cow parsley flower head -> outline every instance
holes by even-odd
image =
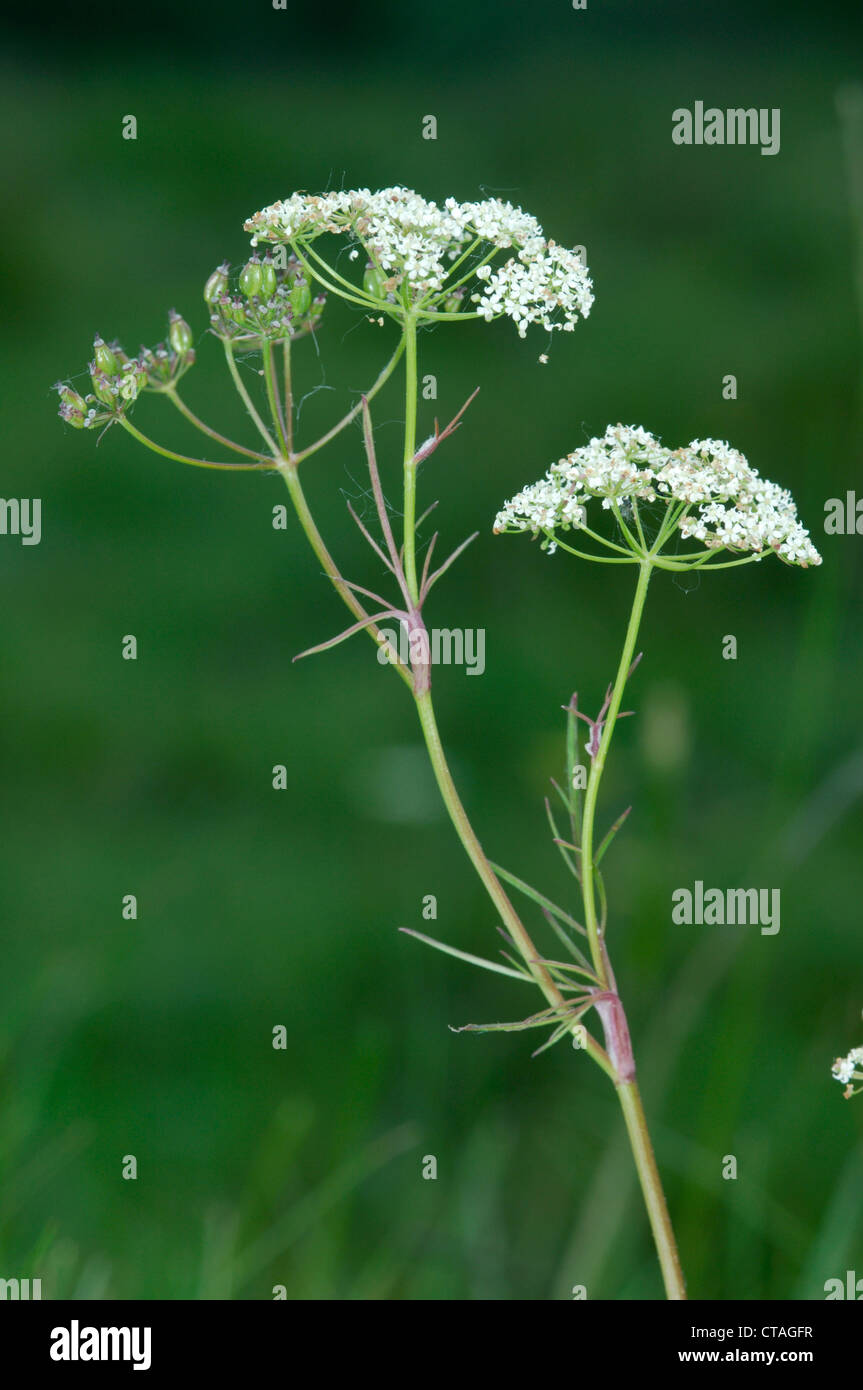
[[[583,530],[594,536],[588,525],[589,505],[597,498],[603,510],[614,510],[636,559],[645,546],[639,520],[634,528],[626,527],[625,516],[634,507],[638,517],[638,504],[665,504],[665,513],[659,529],[663,545],[674,530],[683,538],[701,543],[702,551],[657,561],[662,567],[675,568],[712,558],[710,553],[725,550],[755,559],[772,551],[788,563],[804,567],[821,564],[821,558],[798,519],[791,493],[760,477],[743,455],[722,440],[696,440],[677,450],[668,449],[641,427],[616,425],[552,465],[543,479],[526,487],[506,503],[495,519],[494,532],[527,531],[551,541],[560,531]]]
[[[503,316],[513,319],[522,338],[534,322],[549,330],[571,331],[580,317],[587,317],[593,302],[592,284],[580,254],[547,240],[537,219],[510,203],[495,198],[461,203],[449,197],[442,206],[398,185],[375,192],[365,189],[316,195],[297,193],[254,214],[245,224],[255,246],[262,241],[288,244],[322,286],[357,303],[401,317],[408,311],[426,319],[480,317],[488,321]],[[350,261],[358,249],[366,253],[367,263],[362,285],[347,280],[319,254],[313,242],[326,233],[345,236],[351,244]]]

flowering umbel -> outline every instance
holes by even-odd
[[[393,186],[373,193],[366,189],[315,195],[296,193],[257,212],[244,223],[254,246],[263,241],[290,245],[308,273],[325,287],[360,305],[400,317],[409,312],[423,318],[511,318],[523,338],[532,323],[549,330],[571,331],[580,317],[587,317],[593,302],[592,285],[580,254],[547,239],[536,218],[509,203],[493,198],[463,204],[450,197],[440,206],[409,189]],[[362,250],[365,260],[362,282],[349,282],[318,253],[313,243],[325,233],[347,236],[352,245],[350,258],[355,261]]]
[[[666,504],[664,543],[675,530],[683,538],[701,542],[703,551],[655,560],[663,568],[679,568],[708,561],[720,550],[757,560],[772,552],[787,563],[805,567],[821,564],[821,558],[798,519],[791,493],[760,477],[744,456],[725,442],[705,439],[671,451],[643,428],[618,424],[550,466],[544,478],[524,488],[504,505],[495,519],[494,532],[527,531],[544,537],[544,547],[555,550],[562,532],[581,531],[600,541],[588,525],[589,505],[596,499],[619,518],[624,536],[632,543],[633,559],[641,558],[644,540],[637,507]],[[635,511],[637,538],[625,523],[626,513]]]
[[[863,1090],[863,1086],[853,1086],[854,1081],[863,1082],[863,1047],[855,1047],[844,1057],[837,1058],[832,1066],[832,1074],[835,1079],[845,1086],[844,1098],[849,1099]]]

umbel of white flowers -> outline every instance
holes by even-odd
[[[400,317],[409,312],[420,318],[510,317],[523,338],[532,323],[549,330],[571,331],[580,317],[587,317],[593,302],[592,284],[580,254],[547,239],[537,220],[519,208],[495,198],[461,203],[449,197],[442,206],[398,185],[375,192],[364,189],[315,195],[297,193],[254,214],[245,224],[255,247],[260,241],[289,244],[311,275],[329,290],[362,305]],[[318,252],[313,243],[326,232],[346,237],[351,245],[349,259],[355,260],[362,249],[368,259],[361,283],[345,279]]]
[[[760,477],[744,456],[727,443],[710,439],[693,441],[687,446],[671,451],[643,428],[618,424],[550,466],[544,478],[524,488],[504,505],[494,521],[495,533],[525,531],[545,537],[548,550],[555,549],[557,533],[583,529],[591,535],[587,514],[594,498],[620,516],[639,504],[665,503],[674,513],[674,525],[683,537],[700,542],[705,549],[695,559],[723,549],[757,558],[772,552],[788,563],[805,567],[822,563],[806,529],[800,524],[791,493]]]
[[[832,1074],[835,1079],[846,1086],[845,1097],[847,1098],[860,1093],[861,1087],[855,1088],[851,1083],[855,1081],[863,1081],[863,1047],[855,1047],[845,1057],[837,1058],[832,1066]]]

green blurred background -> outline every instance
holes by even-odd
[[[327,11],[157,4],[120,27],[114,10],[22,17],[8,40],[2,97],[4,174],[3,496],[43,498],[42,544],[2,538],[3,969],[0,984],[0,1277],[42,1277],[44,1297],[268,1298],[279,1283],[291,1299],[564,1299],[580,1283],[592,1298],[661,1298],[661,1285],[613,1093],[602,1075],[565,1045],[531,1061],[532,1035],[456,1036],[447,1025],[521,1016],[530,1006],[510,982],[463,967],[398,934],[436,894],[440,939],[492,955],[495,917],[436,801],[407,695],[364,638],[297,666],[293,654],[339,629],[343,616],[294,524],[274,531],[271,507],[287,500],[276,477],[204,474],[158,459],[114,429],[100,443],[59,423],[52,381],[83,382],[93,334],[155,344],[174,305],[200,335],[186,399],[228,434],[245,428],[205,318],[200,286],[217,262],[245,258],[244,217],[290,191],[402,182],[433,198],[503,195],[531,210],[558,241],[586,245],[597,305],[573,335],[519,339],[510,324],[457,326],[424,337],[420,370],[437,375],[438,402],[422,404],[421,431],[482,387],[465,425],[422,475],[445,543],[482,533],[429,603],[430,624],[487,629],[487,670],[481,679],[444,667],[435,679],[438,714],[466,802],[491,857],[575,906],[541,804],[563,760],[563,704],[574,689],[594,709],[613,671],[631,596],[629,577],[489,533],[500,501],[610,422],[642,423],[674,446],[698,435],[727,438],[793,493],[825,561],[809,573],[770,563],[685,583],[661,575],[649,598],[641,665],[603,786],[602,821],[635,804],[609,860],[612,950],[691,1293],[695,1298],[823,1298],[825,1280],[863,1269],[863,1102],[844,1103],[829,1063],[862,1040],[860,538],[823,536],[824,501],[860,486],[860,253],[863,152],[858,33],[851,9],[770,4],[691,14],[683,4],[500,7],[468,4]],[[393,339],[334,303],[298,362],[308,439],[370,383]],[[345,574],[375,586],[381,576],[347,517],[343,499],[361,495],[362,443],[355,429],[306,466],[306,487]],[[781,108],[781,153],[673,145],[671,110],[695,102]],[[670,893],[695,881],[782,889],[782,931],[671,925]],[[397,489],[400,399],[392,385],[375,411],[387,491]],[[196,438],[167,404],[148,396],[134,410],[138,427],[181,450]],[[138,636],[139,660],[120,660],[124,634]],[[138,895],[138,921],[120,917],[125,893]],[[289,791],[271,789],[276,763],[288,766]],[[437,115],[438,140],[421,139],[423,115]],[[120,138],[125,114],[137,115],[138,141]],[[138,1181],[120,1177],[125,1154],[138,1157]],[[738,400],[722,400],[724,374],[737,375]],[[721,659],[725,634],[738,637],[737,662]],[[737,1156],[738,1180],[722,1180],[723,1156]],[[422,1156],[434,1154],[439,1178],[422,1180]],[[288,1028],[287,1050],[270,1046],[276,1024]]]

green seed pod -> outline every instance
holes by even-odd
[[[367,293],[377,300],[385,299],[386,295],[385,283],[389,278],[383,270],[369,262],[366,268],[363,279],[363,287]]]
[[[192,330],[185,320],[172,309],[169,315],[169,338],[172,349],[180,356],[184,356],[191,349],[193,341]]]
[[[239,287],[243,294],[250,299],[260,294],[263,277],[261,261],[256,257],[252,257],[244,267],[239,276]]]
[[[116,395],[113,388],[113,381],[111,377],[100,370],[96,362],[92,362],[90,366],[90,373],[93,392],[98,400],[104,404],[114,407],[116,401]]]
[[[94,340],[94,358],[96,367],[99,372],[114,376],[119,370],[119,364],[114,354],[101,337],[98,334]]]
[[[460,289],[447,297],[444,302],[443,307],[446,312],[456,312],[460,310],[463,301],[464,291]]]
[[[308,284],[304,278],[298,275],[289,296],[290,306],[295,319],[304,317],[308,312],[312,302],[311,291]]]
[[[276,290],[277,282],[277,278],[272,256],[268,253],[264,259],[261,266],[261,281],[260,296],[266,299],[270,299]]]
[[[87,407],[83,397],[67,384],[59,382],[55,384],[55,389],[59,392],[60,396],[61,405],[68,407],[71,410],[79,411],[85,414]]]
[[[240,299],[237,299],[228,301],[224,311],[226,319],[231,322],[240,327],[246,327],[248,322],[248,318],[245,307]]]
[[[213,305],[218,299],[224,295],[228,287],[229,279],[229,264],[225,262],[215,270],[208,279],[204,288],[204,298],[206,303]]]
[[[72,388],[65,383],[59,382],[54,385],[60,396],[59,416],[65,422],[78,429],[84,428],[88,409],[86,401]]]

